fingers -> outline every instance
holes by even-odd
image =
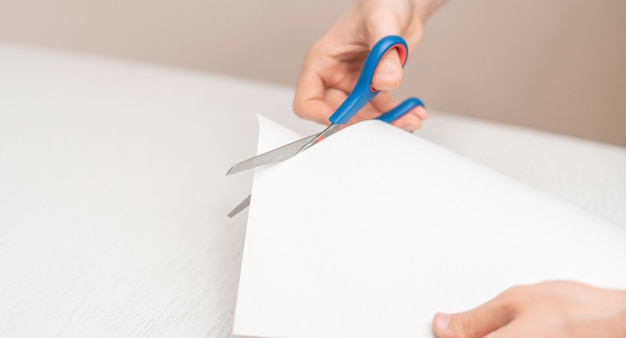
[[[326,88],[321,78],[313,72],[309,73],[303,72],[297,88],[293,104],[293,108],[298,116],[324,124],[329,124],[328,119],[347,97],[347,93],[337,88]],[[350,121],[350,124],[369,119],[375,118],[385,112],[394,108],[398,103],[388,92],[381,92]],[[420,128],[423,120],[427,118],[427,111],[422,107],[416,107],[402,117],[391,124],[408,131],[414,131]]]
[[[383,57],[380,61],[375,71],[372,81],[372,85],[376,90],[386,91],[393,90],[399,87],[402,81],[403,75],[403,71],[401,61],[397,49],[393,48],[385,53]]]
[[[437,313],[433,320],[433,330],[438,338],[442,338],[465,337],[465,338],[482,337],[506,325],[513,319],[516,309],[516,301],[512,291],[507,290],[492,300],[472,310],[455,314],[450,314]]]
[[[532,337],[537,336],[533,334],[528,332],[526,325],[521,325],[515,321],[494,331],[483,337],[486,338],[519,338]]]
[[[313,68],[314,63],[310,60],[306,60],[301,75],[296,88],[293,105],[293,110],[299,117],[315,121],[324,124],[328,124],[328,119],[332,114],[334,110],[332,106],[325,100],[326,87],[322,78]]]
[[[399,102],[398,102],[387,92],[381,92],[370,101],[371,105],[371,110],[373,110],[375,114],[369,118],[374,118],[385,112],[389,111],[397,106]]]
[[[370,49],[382,38],[389,35],[401,35],[402,30],[397,19],[397,15],[384,6],[373,9],[366,19],[366,28],[368,32],[368,42]],[[388,51],[381,59],[377,67],[372,81],[372,85],[375,89],[383,91],[393,90],[399,87],[402,81],[403,73],[402,64],[396,48]]]
[[[427,113],[423,106],[415,108],[397,120],[392,122],[392,125],[410,131],[414,131],[420,128],[423,120],[427,118]],[[396,107],[398,103],[388,92],[380,92],[372,101],[372,105],[376,115],[369,118],[373,118]]]
[[[294,112],[300,117],[328,124],[328,119],[349,93],[359,74],[362,63],[362,58],[352,57],[352,53],[364,53],[365,43],[371,47],[383,37],[389,35],[400,35],[401,28],[396,14],[384,6],[367,11],[364,19],[358,11],[351,14],[357,16],[357,25],[366,24],[363,28],[365,33],[359,43],[347,43],[354,50],[342,50],[340,54],[336,48],[328,48],[338,43],[346,43],[334,33],[328,33],[312,47],[304,61],[302,72],[297,85],[293,105]],[[378,64],[371,82],[372,87],[382,92],[359,112],[349,123],[353,123],[366,119],[374,118],[396,106],[397,102],[386,92],[399,87],[402,81],[403,75],[402,63],[397,49],[393,48],[385,53]],[[418,129],[421,125],[421,121],[427,117],[426,109],[416,108],[392,124],[396,126],[411,131]],[[353,29],[355,25],[347,25]],[[360,46],[356,50],[353,46]]]
[[[391,4],[387,3],[385,6],[377,5],[369,10],[365,18],[368,43],[370,48],[383,37],[390,35],[398,35],[403,37],[411,47],[415,47],[419,42],[421,38],[421,24],[414,20],[409,22],[402,20],[406,18],[407,9],[402,7],[400,3],[395,3]],[[375,71],[371,86],[378,90],[385,91],[390,91],[396,89],[400,86],[403,79],[403,69],[401,60],[397,49],[394,48],[388,51],[381,59]],[[392,124],[409,131],[417,130],[421,126],[422,120],[427,119],[427,111],[422,107],[417,107],[399,119],[393,122]],[[389,110],[389,108],[379,110],[382,112]],[[389,95],[385,93],[382,93],[377,96]]]
[[[405,115],[400,118],[392,123],[393,125],[411,132],[416,130],[420,128],[422,124],[422,120],[426,118],[427,114],[426,110],[421,106],[413,109]]]
[[[325,96],[325,100],[329,105],[332,108],[333,114],[337,109],[346,99],[348,95],[347,93],[339,89],[334,88],[330,88],[326,90]]]

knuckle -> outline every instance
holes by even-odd
[[[498,306],[499,310],[509,313],[513,312],[527,299],[528,295],[528,285],[518,285],[509,288],[497,297],[498,299]]]
[[[301,117],[299,118],[303,118],[304,117],[302,111],[298,109],[298,107],[294,105],[293,110],[296,116]]]
[[[526,286],[524,285],[517,285],[509,288],[504,291],[501,295],[503,298],[508,299],[519,297],[521,294],[525,293]]]

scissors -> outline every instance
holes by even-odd
[[[371,85],[375,70],[381,59],[387,51],[396,48],[403,67],[406,62],[408,54],[408,48],[406,43],[400,36],[385,36],[373,46],[365,61],[363,69],[355,86],[351,93],[329,119],[330,125],[323,131],[253,157],[234,165],[225,175],[229,175],[264,165],[284,161],[296,155],[335,133],[380,92]],[[381,115],[375,119],[390,123],[405,115],[414,108],[424,104],[418,99],[413,97],[406,100],[391,110]],[[231,218],[249,206],[251,199],[251,194],[227,215]]]

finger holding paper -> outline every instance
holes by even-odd
[[[450,338],[463,337],[467,338],[480,337],[496,338],[505,337],[568,337],[572,338],[595,337],[626,337],[626,291],[620,290],[604,289],[569,281],[550,281],[541,283],[510,288],[485,304],[467,312],[452,314],[438,313],[433,320],[433,329],[438,338]]]

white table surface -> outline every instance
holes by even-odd
[[[230,220],[225,214],[250,191],[251,173],[227,177],[223,176],[231,164],[253,154],[256,146],[256,111],[304,134],[319,130],[320,126],[298,119],[290,112],[293,89],[264,83],[91,56],[85,56],[0,43],[0,274],[0,336],[133,336],[230,337],[247,213]],[[480,121],[434,111],[418,135],[572,202],[626,227],[626,150],[622,148]]]

